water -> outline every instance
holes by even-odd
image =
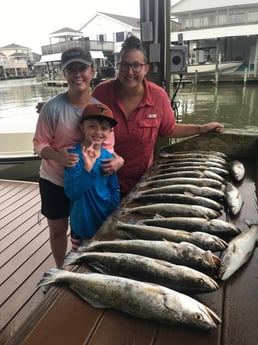
[[[226,129],[251,129],[258,130],[258,116],[257,112],[258,106],[258,86],[254,85],[249,85],[245,86],[237,84],[230,85],[224,85],[216,87],[211,85],[202,86],[197,88],[191,87],[179,89],[174,100],[179,102],[178,113],[178,121],[184,123],[202,124],[211,121],[218,121],[224,124]],[[174,92],[172,89],[172,96]]]
[[[211,85],[207,85],[196,88],[192,87],[180,88],[177,93],[175,100],[180,104],[178,110],[178,121],[184,123],[197,123],[201,124],[211,121],[218,121],[224,124],[226,128],[230,129],[234,128],[241,129],[254,129],[258,130],[258,116],[257,112],[258,106],[258,86],[254,85],[249,85],[245,86],[232,84],[215,87]],[[16,80],[0,81],[0,133],[25,132],[34,132],[38,115],[35,107],[38,101],[44,101],[65,90],[65,88],[49,87],[43,86],[34,79],[25,79],[23,80]]]
[[[0,133],[27,132],[34,132],[38,115],[35,108],[38,101],[49,99],[60,92],[62,88],[47,87],[42,85],[34,79],[6,80],[0,81]]]

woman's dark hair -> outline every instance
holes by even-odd
[[[145,63],[147,63],[147,55],[146,51],[141,43],[140,39],[135,36],[129,33],[125,41],[123,42],[122,47],[119,54],[119,57],[125,52],[136,49],[142,52],[144,56]]]

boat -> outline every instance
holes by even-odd
[[[39,157],[34,153],[32,141],[34,133],[30,132],[22,132],[20,133],[1,133],[0,138],[0,145],[1,149],[0,154],[0,179],[18,180],[27,181],[38,181],[40,163],[41,161]]]
[[[7,345],[18,344],[26,345],[35,344],[85,344],[118,345],[122,344],[147,345],[161,345],[173,343],[178,344],[204,345],[208,343],[212,345],[235,344],[256,345],[258,337],[258,329],[256,325],[258,314],[258,301],[257,297],[258,285],[257,273],[258,251],[255,250],[250,260],[242,267],[228,280],[220,283],[220,288],[216,291],[195,296],[199,300],[218,314],[222,321],[218,327],[208,331],[185,327],[154,322],[128,315],[120,311],[94,308],[63,286],[50,288],[44,298],[40,297],[40,308],[34,300],[34,308],[25,317],[23,313],[23,324],[18,330],[5,328],[5,336],[8,330],[12,336],[8,341]],[[211,133],[194,136],[160,148],[164,152],[203,150],[219,151],[227,155],[229,159],[239,159],[244,163],[246,170],[246,175],[243,181],[237,184],[244,200],[243,208],[238,216],[231,216],[223,212],[220,219],[235,224],[242,232],[247,226],[245,220],[257,220],[257,190],[258,176],[256,171],[258,143],[258,132],[251,131],[226,130],[222,133]],[[101,240],[114,239],[113,227],[118,220],[127,221],[125,217],[121,212],[121,208],[134,204],[133,197],[140,189],[141,184],[151,176],[157,174],[157,166],[165,159],[158,156],[153,165],[145,174],[128,196],[121,200],[121,206],[106,220],[97,233],[96,239]],[[75,266],[74,270],[81,272],[89,270],[86,266]],[[34,287],[39,296],[40,291]],[[15,317],[19,318],[19,310]],[[35,290],[29,293],[34,294]],[[19,295],[20,300],[23,295]]]
[[[187,72],[188,74],[201,73],[213,73],[217,70],[221,73],[223,74],[232,73],[236,72],[237,70],[243,63],[242,61],[234,61],[230,62],[220,62],[217,67],[215,63],[206,62],[208,63],[189,65],[187,67]]]

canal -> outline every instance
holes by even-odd
[[[237,128],[238,129],[251,129],[258,128],[258,85],[239,85],[231,84],[229,85],[220,85],[216,87],[212,85],[202,85],[197,87],[187,86],[178,90],[174,99],[177,105],[177,109],[176,113],[178,122],[185,123],[203,123],[213,121],[218,121],[224,124],[227,129]],[[34,132],[38,115],[35,107],[38,101],[48,100],[55,95],[65,90],[65,88],[51,87],[43,86],[34,79],[26,79],[22,80],[16,80],[0,81],[0,133],[19,132]],[[172,99],[176,89],[172,89],[171,97]]]

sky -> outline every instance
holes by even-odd
[[[77,30],[97,11],[134,17],[140,17],[140,0],[131,0],[127,2],[116,0],[73,0],[69,1],[61,0],[45,0],[41,1],[25,0],[6,0],[1,5],[0,36],[0,48],[13,43],[30,48],[35,52],[41,54],[41,46],[49,44],[49,34],[62,28],[67,27]]]
[[[30,48],[36,53],[41,54],[41,46],[50,44],[49,38],[49,34],[62,28],[67,27],[77,30],[97,11],[140,18],[140,0],[129,0],[128,2],[120,0],[73,0],[69,1],[63,0],[45,0],[41,1],[25,0],[8,0],[3,2],[1,6],[0,35],[0,47],[15,43],[16,44]],[[172,0],[171,4],[175,3],[179,0]]]

